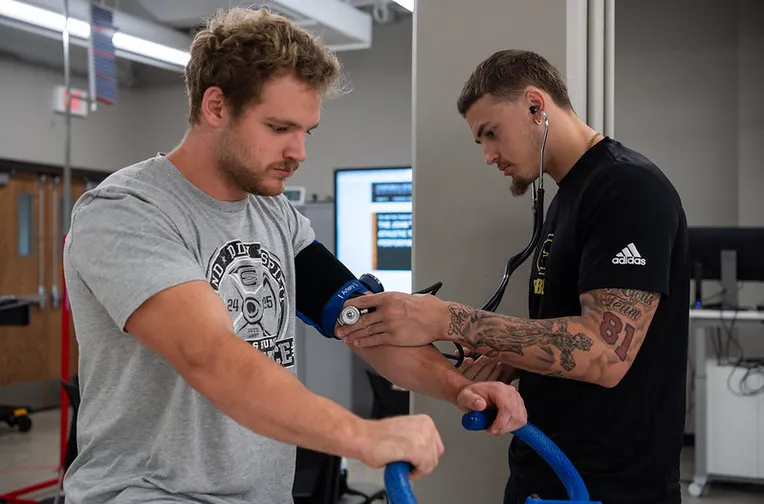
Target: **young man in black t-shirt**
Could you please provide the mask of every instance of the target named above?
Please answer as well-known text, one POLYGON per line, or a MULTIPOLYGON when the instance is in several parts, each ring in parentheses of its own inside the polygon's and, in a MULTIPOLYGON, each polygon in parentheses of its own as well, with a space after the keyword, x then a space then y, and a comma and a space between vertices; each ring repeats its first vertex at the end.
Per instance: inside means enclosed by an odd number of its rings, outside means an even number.
MULTIPOLYGON (((500 362, 507 380, 520 372, 519 390, 527 408, 529 420, 556 443, 579 470, 593 500, 609 504, 678 504, 681 500, 679 465, 684 425, 690 277, 685 213, 679 196, 667 178, 650 160, 612 139, 598 134, 576 116, 559 72, 538 54, 525 51, 499 51, 480 64, 465 85, 458 106, 477 142, 483 146, 487 164, 494 164, 512 180, 512 194, 522 195, 539 175, 539 150, 544 129, 542 110, 550 120, 544 171, 559 185, 549 209, 541 239, 532 259, 529 307, 530 319, 498 315, 433 297, 388 293, 364 297, 348 302, 360 308, 376 308, 353 326, 343 328, 337 335, 355 345, 423 345, 438 340, 451 340, 490 358, 468 363, 470 377, 493 380, 499 376, 495 363, 500 362)), ((567 494, 550 467, 527 445, 515 438, 510 447, 510 474, 504 504, 522 504, 531 493, 546 499, 567 499, 567 494)))
MULTIPOLYGON (((544 320, 590 314, 589 331, 569 339, 567 346, 580 350, 596 337, 611 349, 588 364, 602 371, 602 377, 584 381, 559 379, 555 374, 520 371, 520 391, 527 407, 529 421, 551 437, 576 465, 593 497, 607 503, 680 503, 679 458, 684 428, 689 292, 686 223, 679 196, 664 175, 647 159, 608 137, 588 149, 559 182, 557 195, 552 201, 531 268, 529 308, 530 318, 544 320), (629 368, 624 373, 614 372, 608 377, 607 368, 629 368)), ((564 498, 566 493, 547 464, 529 447, 514 439, 510 451, 511 474, 505 503, 523 503, 529 492, 540 493, 546 498, 564 498)))

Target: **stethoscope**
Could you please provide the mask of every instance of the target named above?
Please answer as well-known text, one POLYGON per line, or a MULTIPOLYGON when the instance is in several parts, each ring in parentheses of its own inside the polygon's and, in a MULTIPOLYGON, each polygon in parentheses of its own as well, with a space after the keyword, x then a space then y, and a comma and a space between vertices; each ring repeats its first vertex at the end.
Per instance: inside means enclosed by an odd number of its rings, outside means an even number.
MULTIPOLYGON (((544 124, 544 130, 540 150, 540 166, 538 179, 532 183, 533 213, 533 233, 530 241, 524 250, 510 258, 507 263, 503 277, 497 289, 488 301, 482 306, 481 310, 494 312, 498 309, 508 284, 510 276, 528 259, 541 240, 544 217, 544 190, 543 183, 545 150, 549 127, 549 122, 545 112, 538 110, 535 106, 531 106, 529 111, 533 115, 540 114, 544 120, 535 119, 536 124, 544 124)), ((454 343, 458 352, 458 356, 442 353, 446 357, 456 361, 455 366, 459 368, 465 358, 464 349, 460 344, 454 343)), ((442 285, 440 282, 417 293, 435 295, 442 285)))
MULTIPOLYGON (((539 114, 543 117, 543 121, 536 119, 535 122, 540 125, 544 123, 544 130, 540 150, 540 166, 538 179, 532 183, 533 213, 533 233, 530 241, 524 250, 509 259, 507 263, 503 277, 499 286, 489 300, 483 305, 482 310, 494 312, 499 307, 508 284, 509 278, 529 257, 540 241, 542 232, 544 217, 544 192, 543 183, 545 150, 549 127, 549 123, 546 113, 533 106, 529 109, 532 115, 539 114)), ((356 323, 367 310, 362 311, 355 307, 347 306, 341 312, 338 320, 341 325, 351 325, 356 323)), ((459 356, 443 353, 445 357, 456 361, 455 366, 459 368, 465 359, 464 348, 459 344, 454 342, 459 356)), ((377 289, 371 288, 372 292, 382 291, 382 287, 378 280, 369 274, 361 276, 361 282, 366 285, 379 287, 377 289)), ((438 282, 428 287, 411 294, 425 294, 436 295, 442 286, 442 282, 438 282)))

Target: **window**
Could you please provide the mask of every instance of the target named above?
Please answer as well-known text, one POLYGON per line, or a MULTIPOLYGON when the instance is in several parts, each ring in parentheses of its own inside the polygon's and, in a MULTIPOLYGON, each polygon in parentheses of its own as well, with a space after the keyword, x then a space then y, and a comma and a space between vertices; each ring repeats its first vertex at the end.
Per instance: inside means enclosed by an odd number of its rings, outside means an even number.
POLYGON ((18 252, 21 257, 33 257, 33 252, 34 228, 33 215, 34 195, 29 193, 19 193, 18 198, 18 252))

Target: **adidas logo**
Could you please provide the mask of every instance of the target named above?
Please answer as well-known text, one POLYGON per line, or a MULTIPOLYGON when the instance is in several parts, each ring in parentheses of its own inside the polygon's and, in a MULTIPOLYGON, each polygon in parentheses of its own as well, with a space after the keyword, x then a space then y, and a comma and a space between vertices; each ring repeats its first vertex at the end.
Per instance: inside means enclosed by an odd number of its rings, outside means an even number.
POLYGON ((631 243, 618 252, 612 260, 612 264, 635 265, 645 266, 646 262, 640 254, 633 243, 631 243))

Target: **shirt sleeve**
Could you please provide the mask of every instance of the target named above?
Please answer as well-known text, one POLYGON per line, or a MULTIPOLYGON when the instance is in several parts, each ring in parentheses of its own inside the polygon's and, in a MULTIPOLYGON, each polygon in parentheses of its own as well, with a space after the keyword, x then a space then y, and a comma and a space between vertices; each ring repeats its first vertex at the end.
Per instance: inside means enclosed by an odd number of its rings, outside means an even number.
POLYGON ((656 175, 642 167, 628 166, 617 166, 607 169, 588 185, 582 194, 577 220, 580 252, 579 275, 579 293, 601 288, 617 288, 650 291, 668 295, 672 252, 680 220, 680 206, 669 186, 656 175))
POLYGON ((86 196, 73 212, 71 225, 64 253, 64 259, 92 293, 122 331, 131 314, 152 296, 168 288, 191 281, 206 281, 203 267, 195 258, 169 217, 155 205, 144 199, 126 193, 104 190, 86 196))
POLYGON ((292 236, 293 247, 295 256, 315 240, 315 234, 310 221, 306 216, 299 212, 289 200, 285 197, 281 196, 286 215, 288 221, 292 236))

